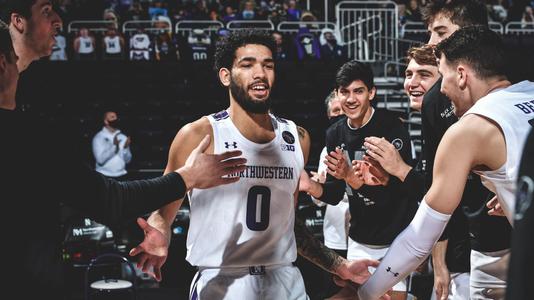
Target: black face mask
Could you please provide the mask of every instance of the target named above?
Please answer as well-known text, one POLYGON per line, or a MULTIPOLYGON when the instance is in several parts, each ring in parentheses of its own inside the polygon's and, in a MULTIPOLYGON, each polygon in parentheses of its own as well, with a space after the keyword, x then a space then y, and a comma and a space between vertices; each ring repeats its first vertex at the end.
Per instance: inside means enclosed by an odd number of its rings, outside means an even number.
POLYGON ((336 116, 329 119, 329 125, 331 125, 337 122, 341 119, 345 117, 346 116, 342 114, 337 116, 336 116))
POLYGON ((333 46, 336 46, 337 45, 337 41, 334 37, 333 39, 327 39, 326 41, 333 46))
POLYGON ((116 120, 108 121, 109 126, 114 128, 118 128, 120 125, 120 120, 118 119, 114 119, 116 120))

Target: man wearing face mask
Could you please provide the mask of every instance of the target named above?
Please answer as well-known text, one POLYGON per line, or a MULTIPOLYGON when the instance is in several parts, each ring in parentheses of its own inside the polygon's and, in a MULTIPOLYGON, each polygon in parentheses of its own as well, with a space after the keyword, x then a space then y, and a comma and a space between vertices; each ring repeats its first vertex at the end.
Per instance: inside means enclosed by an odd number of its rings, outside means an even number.
POLYGON ((320 38, 321 47, 320 51, 321 53, 321 57, 325 60, 347 60, 347 55, 346 48, 339 44, 337 39, 333 30, 328 28, 322 30, 320 38))
POLYGON ((119 125, 119 119, 115 111, 106 111, 103 116, 103 128, 94 137, 92 143, 92 148, 96 163, 96 171, 107 177, 119 180, 125 180, 127 175, 126 166, 132 159, 132 155, 130 150, 131 138, 120 132, 119 125))

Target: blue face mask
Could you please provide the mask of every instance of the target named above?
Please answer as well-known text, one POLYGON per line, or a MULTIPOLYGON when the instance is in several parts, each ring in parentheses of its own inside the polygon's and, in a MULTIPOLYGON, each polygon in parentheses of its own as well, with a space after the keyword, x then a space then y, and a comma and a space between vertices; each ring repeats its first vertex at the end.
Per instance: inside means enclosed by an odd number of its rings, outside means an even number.
POLYGON ((249 20, 253 19, 255 14, 254 15, 254 11, 246 10, 245 9, 242 13, 243 19, 249 20))

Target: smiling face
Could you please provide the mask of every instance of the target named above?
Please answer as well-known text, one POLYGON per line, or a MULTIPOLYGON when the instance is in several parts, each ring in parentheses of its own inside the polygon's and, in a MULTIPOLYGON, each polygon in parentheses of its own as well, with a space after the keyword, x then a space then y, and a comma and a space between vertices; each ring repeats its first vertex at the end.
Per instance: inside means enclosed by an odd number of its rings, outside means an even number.
POLYGON ((438 67, 431 65, 421 65, 417 63, 415 59, 411 59, 406 69, 405 74, 404 89, 409 97, 410 101, 410 107, 415 110, 420 111, 421 109, 422 101, 425 94, 436 82, 439 78, 438 67))
POLYGON ((224 68, 220 70, 219 74, 222 84, 230 88, 231 97, 246 111, 252 113, 267 113, 270 108, 270 92, 275 79, 274 68, 274 62, 271 51, 265 46, 257 44, 248 44, 237 49, 235 53, 235 58, 231 70, 224 68))
POLYGON ((442 94, 446 95, 451 101, 454 107, 454 114, 460 118, 472 105, 462 87, 462 78, 466 77, 460 73, 462 72, 458 66, 451 64, 446 58, 444 54, 441 54, 439 61, 439 71, 442 76, 442 81, 440 90, 442 94))
POLYGON ((352 127, 361 127, 369 118, 372 111, 370 101, 374 98, 376 91, 374 87, 369 90, 363 81, 360 80, 356 80, 351 82, 348 86, 338 88, 338 96, 341 101, 343 111, 350 121, 352 127))

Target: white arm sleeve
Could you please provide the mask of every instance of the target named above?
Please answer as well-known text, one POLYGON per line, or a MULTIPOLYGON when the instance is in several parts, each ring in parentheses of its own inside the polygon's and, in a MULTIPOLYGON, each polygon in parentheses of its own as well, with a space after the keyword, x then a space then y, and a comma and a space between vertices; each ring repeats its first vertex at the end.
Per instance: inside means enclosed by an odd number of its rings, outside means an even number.
POLYGON ((358 290, 359 300, 374 300, 379 298, 386 293, 389 289, 402 280, 421 264, 430 253, 432 248, 442 234, 451 216, 436 211, 427 205, 424 199, 412 221, 402 233, 395 239, 387 253, 374 273, 364 285, 358 290))

